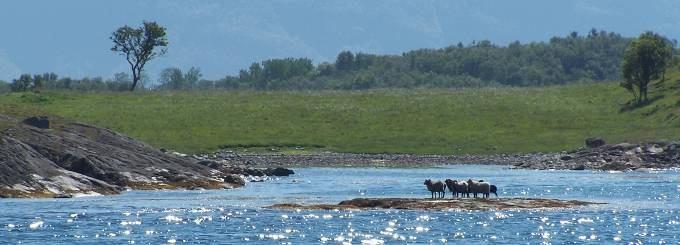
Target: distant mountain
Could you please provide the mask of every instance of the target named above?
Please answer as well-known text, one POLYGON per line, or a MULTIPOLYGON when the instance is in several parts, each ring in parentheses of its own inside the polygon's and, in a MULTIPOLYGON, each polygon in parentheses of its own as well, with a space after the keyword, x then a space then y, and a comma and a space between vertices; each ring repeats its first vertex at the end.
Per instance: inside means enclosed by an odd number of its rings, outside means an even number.
POLYGON ((680 31, 680 2, 668 0, 656 1, 652 4, 642 1, 538 1, 404 1, 378 0, 374 1, 344 0, 322 1, 305 0, 251 1, 136 1, 94 2, 85 0, 69 1, 48 1, 29 0, 5 2, 0 11, 0 79, 8 81, 22 73, 54 72, 69 76, 111 76, 116 72, 128 70, 122 58, 110 52, 109 34, 122 25, 138 25, 143 20, 156 20, 168 28, 170 47, 168 55, 149 64, 148 71, 154 79, 162 68, 173 66, 184 68, 195 66, 202 69, 205 78, 216 79, 231 74, 255 61, 284 57, 309 57, 316 63, 334 60, 340 50, 382 54, 397 54, 419 48, 439 48, 460 42, 467 44, 475 40, 487 39, 504 45, 516 40, 523 42, 546 41, 551 37, 574 31, 585 33, 594 28, 620 33, 625 36, 634 36, 645 30, 653 30, 674 39, 680 31))

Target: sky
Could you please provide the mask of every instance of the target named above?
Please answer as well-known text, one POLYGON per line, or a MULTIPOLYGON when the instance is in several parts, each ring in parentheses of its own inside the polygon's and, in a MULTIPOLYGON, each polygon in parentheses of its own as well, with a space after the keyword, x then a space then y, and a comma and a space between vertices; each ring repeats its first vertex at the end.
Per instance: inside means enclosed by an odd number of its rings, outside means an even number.
POLYGON ((652 30, 673 39, 680 39, 680 1, 672 0, 631 1, 627 0, 524 0, 518 1, 496 0, 303 0, 232 0, 226 1, 196 0, 129 0, 107 1, 75 0, 63 1, 43 0, 6 0, 0 7, 0 80, 10 81, 23 73, 54 72, 61 76, 75 77, 94 76, 111 77, 118 72, 129 72, 124 57, 110 51, 112 43, 109 38, 112 32, 123 25, 138 26, 145 20, 156 21, 167 29, 169 45, 167 54, 150 62, 145 70, 153 80, 163 68, 178 67, 186 71, 191 66, 200 67, 205 79, 216 79, 235 74, 252 63, 272 58, 295 57, 309 57, 316 63, 335 60, 336 54, 343 50, 382 54, 397 54, 418 48, 440 48, 460 42, 467 44, 475 40, 490 40, 495 43, 504 44, 517 40, 521 42, 546 41, 553 36, 564 36, 572 31, 586 34, 592 28, 620 33, 625 36, 636 36, 643 31, 652 30))

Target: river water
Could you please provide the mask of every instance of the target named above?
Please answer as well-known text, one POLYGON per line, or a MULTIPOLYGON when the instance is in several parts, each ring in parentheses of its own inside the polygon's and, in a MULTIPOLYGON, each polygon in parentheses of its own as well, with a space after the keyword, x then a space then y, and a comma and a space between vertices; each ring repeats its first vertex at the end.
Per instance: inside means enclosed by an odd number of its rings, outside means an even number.
POLYGON ((295 176, 278 178, 262 183, 250 183, 244 188, 232 190, 188 191, 131 191, 115 196, 84 197, 69 199, 0 199, 0 243, 48 244, 89 244, 93 243, 120 244, 309 244, 326 243, 330 244, 479 243, 515 244, 520 243, 635 243, 680 244, 680 170, 613 173, 606 172, 514 170, 501 166, 453 165, 433 168, 399 169, 377 168, 297 168, 295 176), (274 210, 262 207, 278 203, 333 203, 357 197, 430 197, 423 184, 424 178, 483 179, 498 186, 502 197, 531 197, 585 200, 605 202, 610 204, 570 209, 483 211, 408 211, 398 210, 342 211, 274 210))

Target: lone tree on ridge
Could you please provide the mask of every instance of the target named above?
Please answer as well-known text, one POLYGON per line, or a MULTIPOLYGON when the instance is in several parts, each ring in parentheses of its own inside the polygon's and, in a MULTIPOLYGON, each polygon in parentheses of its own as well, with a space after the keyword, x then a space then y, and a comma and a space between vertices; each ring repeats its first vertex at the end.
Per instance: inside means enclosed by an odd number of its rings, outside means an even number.
POLYGON ((636 39, 632 41, 630 45, 626 48, 623 59, 623 66, 622 68, 624 81, 621 85, 633 94, 637 104, 647 101, 648 84, 651 80, 660 78, 669 64, 672 53, 672 49, 667 39, 653 32, 645 32, 636 39))
POLYGON ((150 22, 144 21, 142 27, 137 28, 133 28, 126 25, 117 29, 110 38, 114 42, 114 46, 110 49, 115 52, 119 52, 123 57, 124 55, 132 70, 133 82, 129 90, 133 92, 141 77, 141 73, 146 63, 155 57, 160 56, 166 53, 168 42, 166 38, 166 29, 155 22, 150 22), (159 49, 154 48, 159 47, 159 49))

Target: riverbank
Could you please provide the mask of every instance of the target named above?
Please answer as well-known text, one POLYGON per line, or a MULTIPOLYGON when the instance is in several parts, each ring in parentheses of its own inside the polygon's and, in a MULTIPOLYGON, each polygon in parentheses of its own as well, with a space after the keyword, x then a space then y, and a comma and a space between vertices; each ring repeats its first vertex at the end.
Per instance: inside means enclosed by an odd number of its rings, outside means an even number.
POLYGON ((231 166, 267 167, 274 166, 297 167, 427 167, 439 165, 460 164, 504 165, 516 168, 545 170, 550 169, 585 170, 615 170, 620 171, 642 169, 667 169, 680 167, 680 141, 664 141, 640 143, 636 144, 626 143, 607 145, 602 140, 600 144, 583 147, 569 151, 553 153, 507 154, 483 155, 426 155, 404 154, 366 154, 325 152, 298 154, 284 154, 266 153, 262 154, 242 153, 224 150, 209 154, 193 155, 197 160, 210 161, 231 166))

